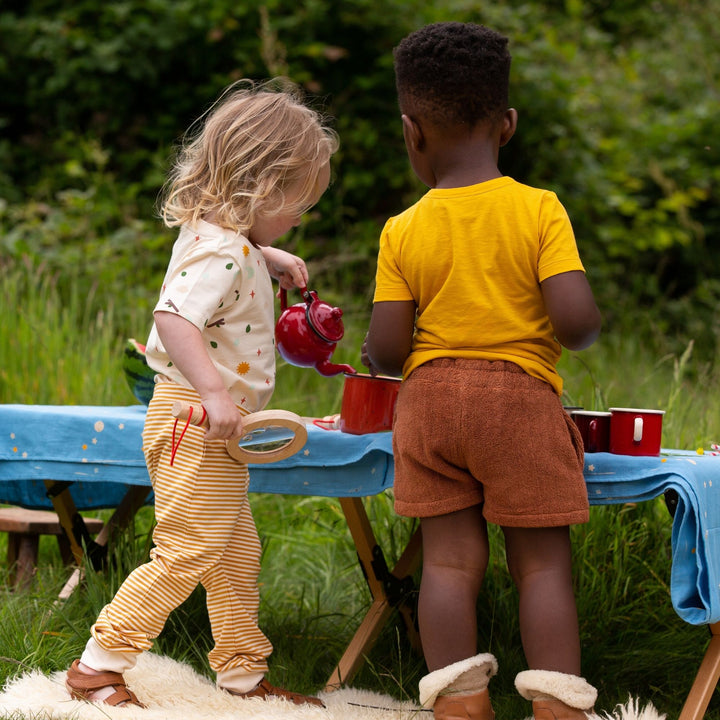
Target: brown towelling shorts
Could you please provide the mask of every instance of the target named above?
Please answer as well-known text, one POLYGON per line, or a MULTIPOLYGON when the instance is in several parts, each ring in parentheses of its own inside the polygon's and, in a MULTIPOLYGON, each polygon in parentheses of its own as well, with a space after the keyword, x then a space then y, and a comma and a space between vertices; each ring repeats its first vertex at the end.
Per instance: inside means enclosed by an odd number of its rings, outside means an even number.
POLYGON ((586 522, 589 517, 589 504, 583 473, 583 453, 582 440, 572 420, 564 410, 560 398, 548 384, 528 374, 511 362, 442 358, 420 366, 402 383, 397 404, 393 441, 395 464, 395 507, 397 514, 414 517, 433 517, 484 503, 484 517, 494 524, 519 527, 550 527, 586 522))

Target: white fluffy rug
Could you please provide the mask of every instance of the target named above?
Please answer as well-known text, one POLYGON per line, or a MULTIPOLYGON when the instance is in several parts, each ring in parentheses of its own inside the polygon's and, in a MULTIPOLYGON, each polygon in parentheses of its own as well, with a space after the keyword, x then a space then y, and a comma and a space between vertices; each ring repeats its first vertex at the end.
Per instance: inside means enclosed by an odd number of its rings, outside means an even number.
MULTIPOLYGON (((65 688, 65 671, 48 676, 36 670, 9 681, 0 694, 0 718, 22 718, 33 720, 241 720, 249 719, 278 720, 433 720, 432 712, 420 709, 415 703, 396 701, 388 696, 368 691, 345 688, 329 693, 318 694, 327 707, 299 706, 280 700, 265 701, 257 699, 241 700, 217 689, 213 682, 199 674, 189 666, 168 658, 150 653, 143 653, 134 669, 125 674, 128 685, 146 705, 147 709, 132 707, 113 708, 106 705, 71 700, 65 688)), ((637 700, 630 699, 626 705, 619 705, 612 713, 592 716, 591 720, 665 720, 665 715, 658 713, 651 704, 641 709, 637 700)))
POLYGON ((361 690, 345 689, 319 694, 327 708, 320 708, 307 705, 297 706, 282 700, 239 699, 217 689, 213 682, 199 674, 191 667, 168 658, 150 653, 143 653, 134 669, 125 674, 128 685, 148 708, 126 707, 115 708, 104 705, 71 700, 64 685, 65 671, 47 676, 36 670, 9 681, 0 696, 0 717, 21 717, 36 720, 241 720, 249 719, 284 720, 409 720, 432 719, 432 712, 420 711, 415 703, 400 703, 387 696, 361 690))

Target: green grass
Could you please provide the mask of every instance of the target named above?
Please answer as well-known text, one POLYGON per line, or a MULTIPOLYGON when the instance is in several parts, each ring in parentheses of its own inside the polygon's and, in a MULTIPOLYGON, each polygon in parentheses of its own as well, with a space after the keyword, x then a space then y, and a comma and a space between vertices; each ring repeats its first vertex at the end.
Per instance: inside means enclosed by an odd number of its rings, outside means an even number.
MULTIPOLYGON (((86 296, 73 289, 67 296, 60 291, 58 279, 39 269, 28 266, 4 267, 0 263, 0 304, 4 308, 2 328, 0 335, 0 401, 33 404, 75 404, 102 405, 135 403, 122 373, 121 361, 125 338, 118 334, 118 310, 113 297, 103 297, 100 287, 86 296)), ((137 328, 145 327, 148 321, 130 308, 123 308, 123 314, 137 315, 137 328)))
MULTIPOLYGON (((708 641, 707 628, 688 626, 673 612, 669 597, 671 519, 661 499, 644 503, 592 508, 590 523, 573 528, 577 594, 583 644, 583 673, 601 691, 597 707, 609 710, 631 693, 653 703, 671 718, 678 715, 708 641)), ((276 647, 271 660, 271 681, 310 693, 323 686, 371 601, 339 504, 333 499, 254 494, 252 502, 263 545, 261 625, 276 647)), ((112 305, 72 295, 61 302, 53 279, 32 268, 17 268, 0 276, 0 296, 8 309, 0 336, 0 402, 133 405, 119 365, 125 337, 112 305)), ((707 448, 720 437, 720 373, 714 365, 697 359, 688 340, 676 354, 646 339, 652 334, 611 332, 584 353, 567 353, 561 362, 566 404, 602 409, 612 405, 654 407, 666 410, 663 443, 666 447, 707 448)), ((147 558, 153 514, 145 507, 112 549, 110 566, 103 572, 88 572, 81 590, 60 606, 54 601, 67 576, 53 538, 42 537, 38 575, 28 592, 11 592, 6 585, 7 568, 0 566, 0 681, 36 667, 47 673, 65 668, 81 652, 96 615, 132 568, 147 558)), ((517 624, 517 597, 505 567, 500 530, 491 527, 493 554, 479 603, 479 650, 495 652, 502 670, 491 686, 498 718, 526 717, 529 708, 512 687, 515 674, 524 668, 517 624)), ((425 671, 422 659, 413 652, 397 617, 387 625, 353 684, 404 698, 416 698, 418 681, 425 671)), ((189 663, 209 675, 206 655, 211 642, 202 588, 197 590, 171 617, 156 646, 157 651, 189 663)), ((323 378, 313 371, 280 364, 273 406, 319 416, 340 411, 343 377, 323 378)), ((390 492, 364 501, 389 565, 393 565, 414 527, 412 521, 394 515, 390 492)), ((367 320, 367 297, 330 299, 345 308, 346 333, 333 358, 359 366, 359 351, 367 320)), ((141 340, 147 332, 147 318, 137 313, 135 335, 141 340)), ((716 691, 706 718, 720 718, 720 699, 716 691)), ((6 537, 0 537, 0 557, 5 557, 6 537)))

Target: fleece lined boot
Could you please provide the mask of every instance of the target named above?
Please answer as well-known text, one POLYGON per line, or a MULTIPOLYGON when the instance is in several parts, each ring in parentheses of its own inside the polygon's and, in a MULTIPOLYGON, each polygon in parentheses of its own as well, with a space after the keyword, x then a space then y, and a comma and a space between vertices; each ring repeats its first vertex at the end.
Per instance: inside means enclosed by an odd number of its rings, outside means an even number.
POLYGON ((433 708, 435 720, 494 720, 495 715, 490 700, 487 688, 490 680, 497 672, 497 661, 491 653, 478 655, 442 668, 423 677, 419 684, 420 701, 424 708, 433 708))
POLYGON ((519 673, 516 677, 515 686, 521 696, 532 702, 534 720, 587 720, 588 716, 593 714, 594 705, 597 698, 597 690, 582 677, 553 671, 530 670, 519 673))

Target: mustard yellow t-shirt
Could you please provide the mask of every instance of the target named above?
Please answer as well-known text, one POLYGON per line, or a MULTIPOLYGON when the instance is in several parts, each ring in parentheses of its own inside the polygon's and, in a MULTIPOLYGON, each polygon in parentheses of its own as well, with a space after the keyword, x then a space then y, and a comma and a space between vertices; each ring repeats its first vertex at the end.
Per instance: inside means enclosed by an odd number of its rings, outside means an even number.
POLYGON ((528 373, 549 383, 560 395, 563 383, 555 367, 562 351, 545 310, 540 283, 552 275, 583 269, 568 216, 554 192, 525 186, 506 176, 468 187, 429 190, 414 206, 388 220, 381 234, 374 302, 413 300, 418 308, 412 351, 403 368, 405 378, 418 366, 439 356, 513 361, 528 373))

